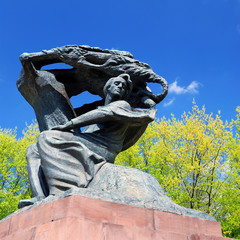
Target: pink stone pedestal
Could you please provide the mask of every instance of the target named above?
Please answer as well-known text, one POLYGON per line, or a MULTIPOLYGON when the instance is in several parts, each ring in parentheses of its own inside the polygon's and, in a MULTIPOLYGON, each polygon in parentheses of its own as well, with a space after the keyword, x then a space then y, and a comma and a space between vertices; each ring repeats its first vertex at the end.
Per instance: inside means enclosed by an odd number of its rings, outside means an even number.
POLYGON ((222 238, 220 223, 212 221, 199 219, 160 211, 136 207, 77 196, 71 196, 35 207, 8 218, 4 221, 0 223, 0 239, 3 240, 82 240, 223 240, 228 238, 222 238))

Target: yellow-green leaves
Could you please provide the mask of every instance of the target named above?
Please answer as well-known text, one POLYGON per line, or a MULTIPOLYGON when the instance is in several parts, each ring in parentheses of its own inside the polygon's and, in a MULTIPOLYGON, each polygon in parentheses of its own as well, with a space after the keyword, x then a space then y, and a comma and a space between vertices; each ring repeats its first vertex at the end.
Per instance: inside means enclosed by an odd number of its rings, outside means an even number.
POLYGON ((17 139, 16 134, 16 130, 0 129, 0 219, 1 219, 17 209, 17 206, 20 199, 25 198, 29 198, 31 193, 30 192, 27 174, 25 153, 28 146, 36 141, 36 138, 38 134, 37 124, 31 124, 33 125, 27 126, 22 138, 17 139))
MULTIPOLYGON (((221 120, 220 112, 215 116, 206 113, 205 107, 200 108, 193 102, 192 112, 184 113, 179 120, 172 115, 171 119, 162 118, 149 126, 144 134, 139 140, 137 144, 117 157, 116 163, 138 168, 150 173, 156 177, 168 196, 169 196, 177 203, 183 206, 203 211, 215 216, 219 220, 221 220, 223 225, 228 225, 224 228, 225 234, 229 225, 226 221, 228 215, 230 220, 233 215, 237 213, 236 208, 226 204, 232 201, 232 205, 240 207, 240 197, 239 193, 240 185, 240 140, 239 136, 240 130, 240 108, 237 109, 238 113, 237 120, 228 123, 221 120), (233 126, 237 127, 237 134, 234 136, 233 126), (223 208, 223 203, 228 206, 228 209, 223 208), (231 201, 227 198, 234 198, 231 201), (235 189, 238 185, 238 190, 235 189)), ((240 237, 240 227, 238 229, 240 237)), ((234 230, 229 230, 232 234, 234 230)), ((235 226, 240 225, 236 222, 235 226)), ((231 234, 227 235, 231 238, 231 234)), ((240 223, 240 216, 238 219, 240 223)))
POLYGON ((233 130, 234 136, 229 143, 229 153, 228 157, 229 163, 228 168, 230 169, 230 173, 227 180, 223 186, 221 197, 219 199, 221 206, 218 213, 217 218, 221 221, 222 225, 222 229, 225 236, 235 238, 240 240, 240 107, 236 108, 237 113, 236 118, 233 122, 234 132, 233 130))

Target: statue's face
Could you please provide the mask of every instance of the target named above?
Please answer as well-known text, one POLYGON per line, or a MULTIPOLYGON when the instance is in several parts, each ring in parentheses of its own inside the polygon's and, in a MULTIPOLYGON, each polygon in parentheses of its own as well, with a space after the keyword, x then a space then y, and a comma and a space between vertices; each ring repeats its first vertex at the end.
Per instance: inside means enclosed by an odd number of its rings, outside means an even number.
POLYGON ((109 94, 120 99, 122 99, 122 98, 127 90, 127 85, 126 80, 121 77, 118 77, 114 79, 112 83, 108 89, 108 94, 109 94))

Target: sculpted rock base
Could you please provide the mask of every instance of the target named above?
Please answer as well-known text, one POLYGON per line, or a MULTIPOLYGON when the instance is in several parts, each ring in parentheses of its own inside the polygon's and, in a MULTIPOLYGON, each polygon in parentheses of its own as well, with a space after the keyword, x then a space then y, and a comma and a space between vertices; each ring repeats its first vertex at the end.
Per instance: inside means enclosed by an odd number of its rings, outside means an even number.
MULTIPOLYGON (((150 209, 158 210, 171 213, 204 219, 214 221, 216 221, 214 217, 202 212, 180 206, 172 201, 165 193, 156 179, 151 175, 136 169, 107 163, 105 163, 96 174, 94 178, 86 188, 81 188, 75 187, 56 195, 51 195, 43 199, 33 199, 34 206, 38 206, 48 202, 74 195, 112 202, 150 209)), ((28 205, 23 200, 22 207, 28 205)), ((25 207, 16 212, 20 212, 26 208, 25 207)), ((31 206, 27 207, 31 209, 31 206)))
MULTIPOLYGON (((167 212, 210 220, 215 221, 215 218, 205 213, 191 209, 185 208, 180 206, 172 201, 165 193, 156 179, 152 175, 148 174, 136 169, 106 163, 100 170, 95 177, 88 187, 88 190, 93 190, 99 194, 99 199, 141 207, 163 211, 167 212)), ((91 197, 95 198, 92 194, 91 197)))

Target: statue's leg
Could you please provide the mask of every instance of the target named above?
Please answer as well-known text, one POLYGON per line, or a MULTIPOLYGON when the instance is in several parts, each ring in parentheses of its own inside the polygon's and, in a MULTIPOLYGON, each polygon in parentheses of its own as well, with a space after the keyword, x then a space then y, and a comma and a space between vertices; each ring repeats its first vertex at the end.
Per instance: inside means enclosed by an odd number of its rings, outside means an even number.
POLYGON ((41 165, 41 161, 38 152, 38 148, 37 150, 36 144, 32 144, 34 145, 31 145, 27 148, 26 155, 28 166, 28 174, 31 188, 33 197, 46 197, 48 194, 48 187, 46 182, 45 177, 42 171, 41 165))
POLYGON ((49 195, 49 192, 47 183, 43 172, 41 166, 41 162, 36 145, 37 144, 31 144, 27 149, 26 154, 28 171, 28 175, 31 189, 33 198, 29 199, 21 200, 19 203, 19 208, 21 208, 33 204, 39 200, 44 198, 49 195))

